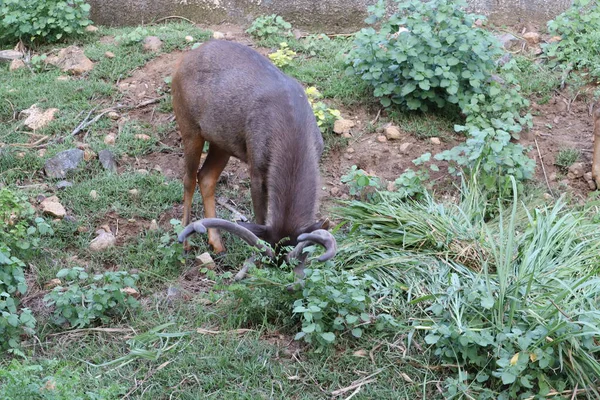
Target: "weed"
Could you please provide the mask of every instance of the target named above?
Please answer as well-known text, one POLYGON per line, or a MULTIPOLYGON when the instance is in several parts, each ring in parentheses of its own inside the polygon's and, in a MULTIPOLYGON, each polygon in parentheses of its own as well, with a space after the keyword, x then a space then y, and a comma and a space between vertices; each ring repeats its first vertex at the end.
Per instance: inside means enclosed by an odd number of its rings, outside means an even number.
POLYGON ((578 150, 574 148, 567 148, 559 151, 556 157, 555 161, 555 165, 563 172, 567 172, 570 166, 576 162, 580 156, 580 154, 578 150))
POLYGON ((277 39, 289 36, 291 36, 291 24, 287 22, 280 16, 274 15, 263 16, 256 18, 246 32, 247 33, 258 39, 268 39, 273 38, 277 39))
POLYGON ((357 169, 357 165, 353 165, 348 173, 341 177, 341 182, 347 185, 351 196, 357 196, 363 199, 367 199, 371 200, 375 198, 376 194, 375 190, 379 189, 381 186, 381 180, 377 177, 369 174, 365 171, 361 169, 357 169))
POLYGON ((285 42, 281 42, 279 45, 279 49, 274 53, 269 54, 269 59, 279 68, 285 67, 290 64, 295 57, 296 53, 288 48, 288 44, 285 42))

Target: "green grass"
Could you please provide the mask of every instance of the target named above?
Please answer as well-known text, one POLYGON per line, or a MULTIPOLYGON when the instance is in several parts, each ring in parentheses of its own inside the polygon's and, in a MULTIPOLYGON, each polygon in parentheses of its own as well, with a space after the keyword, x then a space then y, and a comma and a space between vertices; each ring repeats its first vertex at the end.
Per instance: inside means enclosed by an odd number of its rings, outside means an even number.
POLYGON ((539 63, 534 60, 524 56, 516 56, 516 67, 518 72, 515 75, 521 87, 521 91, 522 95, 529 98, 534 97, 541 103, 546 103, 552 95, 554 90, 560 86, 561 82, 561 75, 560 71, 553 70, 545 64, 539 63))
POLYGON ((561 169, 564 172, 568 171, 569 167, 573 164, 579 159, 580 155, 579 149, 571 148, 566 148, 560 150, 556 157, 555 161, 555 165, 561 169))

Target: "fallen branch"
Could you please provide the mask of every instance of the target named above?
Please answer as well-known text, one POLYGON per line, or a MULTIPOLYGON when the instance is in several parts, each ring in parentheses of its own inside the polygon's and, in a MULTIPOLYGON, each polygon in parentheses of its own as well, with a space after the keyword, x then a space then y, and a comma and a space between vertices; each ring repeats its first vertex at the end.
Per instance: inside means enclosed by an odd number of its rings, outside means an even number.
POLYGON ((168 19, 180 19, 188 22, 195 25, 197 24, 193 21, 187 18, 181 16, 173 15, 171 16, 167 16, 154 21, 154 24, 157 24, 168 19))
POLYGON ((540 158, 540 162, 545 179, 547 185, 550 193, 551 194, 553 198, 554 196, 554 195, 550 186, 547 174, 545 168, 543 160, 539 146, 537 140, 537 138, 534 138, 539 158, 540 158))
POLYGON ((210 330, 202 328, 197 328, 196 333, 203 334, 215 335, 220 334, 227 333, 242 334, 251 332, 255 332, 255 330, 249 329, 237 329, 226 331, 222 331, 210 330))
POLYGON ((50 136, 46 135, 33 143, 25 143, 27 144, 20 143, 10 144, 10 146, 17 147, 29 148, 33 148, 41 144, 42 142, 46 141, 49 137, 50 136))

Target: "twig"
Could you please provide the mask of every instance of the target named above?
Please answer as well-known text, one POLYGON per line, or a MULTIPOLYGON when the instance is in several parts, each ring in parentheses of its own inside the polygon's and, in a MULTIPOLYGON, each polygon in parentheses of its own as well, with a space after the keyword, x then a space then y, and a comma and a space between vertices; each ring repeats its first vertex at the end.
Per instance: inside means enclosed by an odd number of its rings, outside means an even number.
POLYGON ((95 332, 118 333, 125 333, 134 332, 133 328, 86 328, 84 329, 77 329, 66 331, 49 334, 48 336, 57 336, 67 334, 85 332, 95 332))
MULTIPOLYGON (((548 398, 563 395, 570 394, 573 396, 589 392, 589 390, 587 389, 577 389, 577 388, 573 390, 565 390, 560 392, 556 391, 551 391, 544 396, 548 398)), ((532 396, 525 399, 526 400, 533 400, 536 396, 532 396)))
POLYGON ((89 119, 89 118, 94 111, 95 111, 98 106, 95 106, 90 110, 82 122, 72 131, 71 135, 75 135, 79 133, 86 125, 85 125, 89 119))
POLYGON ((217 203, 224 207, 233 213, 235 218, 236 217, 243 222, 247 222, 248 220, 244 215, 235 208, 234 207, 229 205, 228 203, 228 199, 227 199, 223 197, 218 197, 217 199, 217 203))
POLYGON ((356 382, 345 388, 339 389, 330 393, 334 397, 336 397, 347 392, 351 390, 358 389, 365 385, 376 381, 376 379, 363 379, 361 380, 356 382))
POLYGON ((546 171, 541 153, 537 140, 538 139, 534 137, 534 139, 536 146, 539 158, 540 158, 540 163, 542 167, 542 170, 550 193, 554 198, 554 195, 550 186, 548 178, 546 171))
POLYGON ((197 24, 193 21, 187 18, 181 16, 173 15, 171 16, 167 16, 159 19, 154 22, 154 24, 157 24, 165 20, 170 19, 180 19, 188 22, 195 25, 197 24))
POLYGON ((299 363, 301 367, 307 375, 313 382, 323 393, 327 393, 327 391, 321 387, 321 386, 318 382, 307 370, 304 366, 303 364, 298 358, 295 353, 293 354, 292 355, 292 359, 293 358, 299 363))
POLYGON ((362 386, 358 386, 360 387, 357 387, 355 391, 349 396, 344 400, 349 400, 351 399, 360 391, 362 386))
POLYGON ((35 142, 30 144, 29 143, 25 144, 22 143, 10 144, 10 146, 16 147, 33 148, 39 145, 43 142, 46 141, 49 137, 50 136, 46 135, 44 136, 35 142))
POLYGON ((571 317, 564 312, 551 298, 550 301, 559 312, 570 321, 572 322, 572 321, 571 317))
POLYGON ((376 117, 371 121, 371 124, 374 125, 378 120, 380 116, 382 109, 380 108, 377 113, 376 117))
MULTIPOLYGON (((350 37, 355 35, 355 33, 323 33, 319 35, 324 35, 328 37, 350 37)), ((304 34, 299 37, 301 38, 305 38, 314 34, 304 34)))

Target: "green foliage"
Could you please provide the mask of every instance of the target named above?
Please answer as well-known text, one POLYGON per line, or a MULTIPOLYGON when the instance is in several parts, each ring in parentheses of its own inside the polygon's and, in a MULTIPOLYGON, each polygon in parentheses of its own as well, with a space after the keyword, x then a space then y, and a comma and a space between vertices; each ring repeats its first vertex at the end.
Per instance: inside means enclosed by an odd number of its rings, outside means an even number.
POLYGON ((349 54, 349 72, 358 74, 375 88, 374 94, 385 107, 395 104, 401 105, 413 110, 427 110, 432 106, 443 107, 448 103, 457 104, 463 109, 475 94, 486 93, 486 84, 495 68, 495 59, 502 54, 500 45, 490 32, 472 27, 478 16, 467 14, 463 9, 464 3, 459 1, 437 0, 426 1, 410 0, 398 3, 398 11, 386 20, 383 1, 369 8, 370 15, 366 22, 371 24, 380 23, 380 29, 366 28, 356 35, 356 48, 349 54))
POLYGON ((139 26, 133 30, 129 32, 116 36, 115 39, 116 42, 122 45, 133 45, 141 42, 145 38, 150 34, 147 28, 139 26))
POLYGON ((256 18, 246 32, 257 39, 282 38, 282 37, 291 36, 291 24, 287 22, 280 16, 274 15, 262 16, 256 18))
POLYGON ((426 183, 429 179, 429 174, 427 170, 421 169, 414 171, 409 168, 394 181, 394 187, 399 194, 407 198, 420 198, 425 193, 426 187, 426 183))
POLYGON ((600 78, 600 66, 597 61, 600 56, 600 6, 596 0, 574 0, 570 8, 547 23, 548 31, 555 36, 559 36, 561 40, 542 45, 547 56, 551 58, 552 65, 562 64, 569 68, 585 71, 593 78, 600 78))
POLYGON ((23 260, 30 256, 39 245, 40 235, 53 234, 52 228, 41 218, 35 218, 35 211, 26 199, 7 189, 0 189, 0 350, 10 349, 16 352, 19 346, 18 340, 22 333, 32 334, 36 321, 29 309, 19 310, 17 296, 22 296, 28 291, 24 273, 25 264, 23 260))
POLYGON ((567 148, 559 151, 558 155, 557 155, 555 160, 555 164, 562 172, 567 172, 569 167, 577 161, 580 155, 579 149, 574 148, 567 148))
POLYGON ((83 268, 75 267, 70 269, 66 268, 59 271, 56 276, 66 282, 66 286, 57 286, 44 298, 49 306, 54 306, 53 317, 53 322, 58 325, 62 325, 68 322, 71 327, 88 327, 99 320, 105 322, 109 321, 111 317, 124 314, 127 309, 139 307, 139 303, 128 290, 132 289, 136 290, 135 283, 139 277, 135 274, 132 275, 124 271, 113 272, 109 271, 91 277, 83 268))
POLYGON ((85 27, 91 24, 89 17, 90 5, 83 0, 3 0, 0 5, 0 42, 14 42, 20 40, 31 42, 53 42, 63 39, 64 37, 83 33, 85 27))
POLYGON ((268 55, 269 59, 279 68, 285 67, 290 64, 297 54, 289 48, 287 42, 281 42, 279 45, 279 49, 274 53, 268 55))
POLYGON ((375 197, 376 193, 375 191, 381 187, 381 182, 379 178, 371 175, 362 169, 358 169, 356 165, 353 165, 348 173, 341 177, 341 182, 347 185, 351 196, 356 196, 365 199, 371 200, 375 197))
POLYGON ((336 120, 341 119, 341 114, 339 110, 331 108, 325 103, 317 100, 321 98, 322 94, 314 87, 309 87, 304 90, 315 115, 319 127, 322 133, 332 132, 334 124, 336 120))

